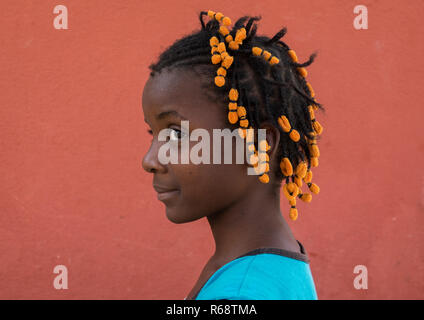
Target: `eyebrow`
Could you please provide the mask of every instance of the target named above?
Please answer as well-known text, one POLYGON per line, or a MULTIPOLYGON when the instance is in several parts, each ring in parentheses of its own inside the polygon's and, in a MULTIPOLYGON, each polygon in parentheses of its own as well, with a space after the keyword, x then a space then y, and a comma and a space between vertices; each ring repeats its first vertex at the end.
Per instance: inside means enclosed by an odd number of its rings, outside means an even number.
POLYGON ((156 119, 160 120, 169 117, 176 117, 180 118, 184 120, 186 120, 188 119, 178 113, 177 111, 173 110, 168 110, 170 111, 166 111, 162 112, 156 116, 156 119))

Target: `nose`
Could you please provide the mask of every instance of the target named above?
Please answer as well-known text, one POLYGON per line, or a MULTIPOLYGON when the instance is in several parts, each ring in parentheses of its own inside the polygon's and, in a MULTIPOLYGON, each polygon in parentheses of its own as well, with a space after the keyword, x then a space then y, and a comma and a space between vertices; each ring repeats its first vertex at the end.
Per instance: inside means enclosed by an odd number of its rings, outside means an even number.
POLYGON ((158 160, 158 147, 157 143, 153 142, 152 143, 149 149, 145 155, 144 156, 142 162, 142 166, 144 170, 150 173, 162 173, 166 172, 166 167, 161 164, 158 160))

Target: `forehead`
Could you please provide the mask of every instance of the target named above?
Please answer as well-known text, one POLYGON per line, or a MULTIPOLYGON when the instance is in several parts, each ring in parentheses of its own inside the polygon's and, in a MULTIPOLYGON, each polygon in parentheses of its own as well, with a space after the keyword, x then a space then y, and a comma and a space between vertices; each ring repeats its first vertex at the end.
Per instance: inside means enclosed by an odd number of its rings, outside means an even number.
POLYGON ((185 117, 190 121, 210 123, 206 127, 214 127, 218 128, 227 127, 225 120, 227 115, 228 103, 225 99, 216 97, 216 98, 211 97, 211 93, 207 91, 208 85, 214 86, 213 80, 213 76, 210 77, 210 82, 199 74, 192 71, 178 68, 176 69, 165 69, 161 72, 156 74, 148 79, 143 91, 142 102, 145 119, 151 122, 156 115, 165 111, 174 110, 185 117))

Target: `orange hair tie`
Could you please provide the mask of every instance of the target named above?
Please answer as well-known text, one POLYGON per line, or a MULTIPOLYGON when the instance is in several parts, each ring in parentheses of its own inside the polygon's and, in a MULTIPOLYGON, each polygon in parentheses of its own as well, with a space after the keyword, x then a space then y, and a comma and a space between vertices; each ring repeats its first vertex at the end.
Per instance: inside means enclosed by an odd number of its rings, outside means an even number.
POLYGON ((279 63, 279 59, 271 54, 270 52, 259 47, 253 47, 252 50, 252 54, 255 56, 262 56, 266 61, 270 63, 270 65, 274 65, 279 63))
POLYGON ((258 162, 254 165, 255 173, 260 174, 259 181, 263 183, 268 183, 270 179, 268 174, 269 170, 269 155, 266 153, 270 148, 266 140, 263 140, 259 142, 259 150, 262 152, 257 153, 256 151, 255 154, 258 158, 258 162))
POLYGON ((286 116, 282 115, 277 120, 280 126, 283 130, 284 132, 289 133, 290 138, 295 142, 299 141, 300 140, 300 136, 297 130, 293 129, 292 128, 286 116))
POLYGON ((293 175, 293 170, 292 165, 289 159, 290 158, 285 157, 281 160, 280 165, 281 172, 282 172, 284 176, 288 177, 293 175))
POLYGON ((232 25, 231 24, 231 20, 230 18, 225 16, 220 12, 215 13, 214 11, 209 10, 208 12, 208 16, 212 19, 214 19, 221 23, 221 22, 226 26, 232 25))
POLYGON ((298 70, 298 71, 302 77, 306 78, 307 74, 308 74, 306 69, 304 67, 300 67, 296 69, 298 70))
POLYGON ((238 120, 237 107, 238 93, 237 89, 231 88, 229 92, 229 97, 230 101, 228 105, 229 110, 228 115, 228 119, 231 124, 235 124, 238 120))
POLYGON ((298 61, 297 55, 296 54, 294 50, 290 49, 289 51, 288 49, 288 53, 291 58, 293 62, 297 63, 298 61))

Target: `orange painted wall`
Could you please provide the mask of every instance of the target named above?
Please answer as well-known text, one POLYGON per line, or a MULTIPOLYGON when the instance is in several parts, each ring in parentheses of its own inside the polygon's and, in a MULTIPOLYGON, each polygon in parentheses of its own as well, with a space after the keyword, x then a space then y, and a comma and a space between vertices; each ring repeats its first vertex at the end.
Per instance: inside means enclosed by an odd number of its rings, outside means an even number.
POLYGON ((284 39, 304 61, 315 49, 320 54, 309 70, 309 80, 328 112, 316 114, 325 129, 320 146, 320 164, 313 177, 322 190, 310 205, 301 205, 299 221, 289 222, 296 237, 306 246, 320 299, 416 299, 424 297, 423 254, 424 173, 422 168, 424 144, 422 124, 424 113, 421 101, 423 62, 423 2, 419 0, 400 1, 270 0, 198 1, 68 1, 17 1, 1 1, 0 8, 0 276, 0 299, 184 299, 213 250, 213 239, 205 219, 181 226, 169 223, 151 185, 151 177, 141 169, 141 160, 150 142, 141 111, 141 93, 148 74, 147 65, 173 41, 199 27, 198 14, 200 10, 220 10, 234 19, 246 14, 262 15, 258 33, 272 36, 283 26, 289 27, 284 39), (369 30, 353 29, 353 8, 359 4, 367 5, 369 13, 369 30), (69 272, 69 290, 53 289, 53 267, 60 264, 66 265, 69 272), (53 8, 61 3, 69 9, 69 30, 53 29, 53 8), (353 286, 355 265, 367 265, 369 278, 368 290, 356 290, 353 286))

